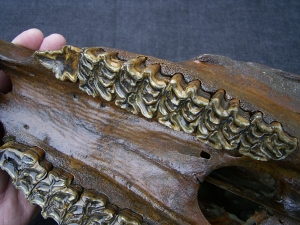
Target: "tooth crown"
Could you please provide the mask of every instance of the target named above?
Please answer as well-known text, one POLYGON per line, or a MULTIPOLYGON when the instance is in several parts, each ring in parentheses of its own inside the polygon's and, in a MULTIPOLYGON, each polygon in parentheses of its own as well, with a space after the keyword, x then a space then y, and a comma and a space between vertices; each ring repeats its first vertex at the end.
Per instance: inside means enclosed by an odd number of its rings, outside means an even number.
POLYGON ((51 217, 59 224, 68 225, 66 224, 86 225, 90 224, 109 225, 142 225, 142 217, 128 209, 121 210, 116 206, 108 203, 108 198, 104 195, 91 190, 85 190, 80 186, 72 184, 73 179, 72 175, 58 168, 52 168, 52 164, 44 159, 44 151, 36 147, 31 148, 17 143, 9 142, 0 147, 0 168, 8 172, 11 177, 16 188, 21 189, 30 203, 39 205, 42 209, 42 215, 46 218, 51 217))
POLYGON ((47 176, 47 172, 51 169, 51 164, 44 160, 38 160, 44 157, 44 153, 41 149, 37 148, 24 148, 24 146, 18 144, 12 143, 7 147, 7 151, 0 152, 0 164, 8 173, 12 179, 14 184, 17 188, 22 190, 27 198, 31 193, 36 184, 37 184, 47 176))
POLYGON ((201 83, 198 79, 187 83, 182 74, 177 73, 169 75, 161 73, 159 64, 146 65, 146 57, 140 56, 127 61, 122 60, 117 57, 117 52, 106 52, 100 48, 85 48, 81 49, 70 46, 64 46, 62 50, 56 51, 36 52, 35 56, 43 66, 53 70, 57 79, 64 80, 68 79, 73 82, 79 81, 79 89, 94 97, 98 96, 107 101, 113 101, 118 106, 134 114, 140 113, 147 118, 154 118, 160 123, 175 130, 181 130, 187 133, 195 135, 197 139, 217 149, 233 150, 257 160, 266 161, 270 159, 277 160, 283 159, 297 148, 297 139, 286 134, 278 121, 268 124, 263 121, 261 112, 257 112, 252 115, 242 110, 237 99, 225 100, 225 91, 220 88, 213 96, 201 89, 201 83))

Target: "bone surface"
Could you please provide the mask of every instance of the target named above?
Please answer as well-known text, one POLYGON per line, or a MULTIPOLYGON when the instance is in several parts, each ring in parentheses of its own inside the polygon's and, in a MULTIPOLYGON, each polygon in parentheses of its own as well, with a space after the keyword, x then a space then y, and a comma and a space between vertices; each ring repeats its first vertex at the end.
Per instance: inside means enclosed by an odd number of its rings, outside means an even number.
POLYGON ((10 76, 14 88, 9 94, 0 94, 0 117, 5 133, 0 153, 0 166, 10 174, 16 187, 22 190, 29 202, 41 206, 43 216, 53 218, 60 224, 241 224, 254 222, 258 224, 279 224, 282 220, 289 224, 297 224, 300 220, 300 156, 299 149, 300 127, 300 77, 254 63, 237 62, 223 56, 203 55, 185 62, 174 63, 151 57, 103 47, 91 48, 81 48, 65 45, 62 50, 35 52, 0 40, 0 68, 10 76))

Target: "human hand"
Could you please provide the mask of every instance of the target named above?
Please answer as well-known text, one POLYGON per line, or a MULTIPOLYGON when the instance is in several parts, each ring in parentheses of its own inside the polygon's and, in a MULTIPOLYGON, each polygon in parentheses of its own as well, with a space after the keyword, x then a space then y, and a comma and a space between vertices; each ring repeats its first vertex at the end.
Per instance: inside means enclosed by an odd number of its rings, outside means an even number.
MULTIPOLYGON (((17 190, 13 185, 11 179, 8 174, 4 171, 0 169, 0 225, 13 225, 17 224, 22 225, 26 225, 39 213, 40 209, 37 205, 31 205, 26 199, 24 195, 21 190, 17 190)), ((58 34, 53 34, 45 38, 43 34, 40 30, 36 29, 30 29, 25 31, 16 37, 12 42, 12 43, 23 46, 30 49, 35 50, 55 50, 59 49, 67 43, 64 37, 58 34)), ((9 92, 11 90, 12 86, 11 82, 8 76, 2 71, 0 71, 0 92, 5 93, 9 92)))

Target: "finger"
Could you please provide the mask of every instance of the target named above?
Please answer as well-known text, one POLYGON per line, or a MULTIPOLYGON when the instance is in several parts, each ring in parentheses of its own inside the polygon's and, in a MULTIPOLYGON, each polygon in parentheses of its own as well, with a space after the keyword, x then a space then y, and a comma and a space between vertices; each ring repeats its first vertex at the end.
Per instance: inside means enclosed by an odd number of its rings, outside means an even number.
POLYGON ((34 211, 33 209, 34 213, 33 212, 29 221, 31 222, 39 215, 41 211, 41 207, 40 207, 37 205, 31 205, 34 207, 34 211))
POLYGON ((20 190, 17 190, 17 193, 20 206, 24 209, 22 209, 24 213, 23 212, 23 217, 27 219, 25 224, 27 224, 31 221, 40 213, 41 209, 38 205, 33 204, 33 205, 29 203, 29 202, 25 197, 24 193, 20 190))
POLYGON ((26 199, 24 194, 21 190, 17 190, 13 184, 11 179, 10 179, 7 186, 4 199, 3 206, 2 212, 6 213, 8 213, 4 215, 4 222, 5 220, 9 223, 3 223, 5 224, 28 224, 32 218, 32 216, 36 214, 36 213, 39 209, 39 207, 35 205, 31 205, 27 199, 26 199), (23 221, 20 223, 20 219, 23 221))
POLYGON ((0 71, 0 92, 5 94, 11 91, 12 85, 10 78, 2 71, 0 71))
MULTIPOLYGON (((0 185, 0 197, 2 193, 4 193, 7 187, 9 181, 9 177, 7 173, 4 170, 0 169, 0 182, 1 180, 0 185)), ((0 200, 1 202, 1 198, 0 200)))
MULTIPOLYGON (((42 32, 39 30, 34 28, 23 32, 16 37, 12 42, 12 43, 23 46, 29 48, 33 50, 38 50, 43 40, 44 36, 42 32)), ((11 91, 12 85, 11 81, 7 75, 2 71, 0 71, 0 92, 5 93, 9 93, 7 92, 11 91)))
POLYGON ((44 39, 41 45, 39 50, 43 51, 46 50, 57 50, 62 48, 62 46, 66 45, 66 40, 62 35, 58 34, 52 34, 44 38, 44 39))
POLYGON ((12 43, 23 46, 30 49, 34 50, 38 50, 40 47, 43 41, 44 37, 43 33, 38 29, 34 28, 27 30, 18 35, 15 39, 13 39, 12 43))

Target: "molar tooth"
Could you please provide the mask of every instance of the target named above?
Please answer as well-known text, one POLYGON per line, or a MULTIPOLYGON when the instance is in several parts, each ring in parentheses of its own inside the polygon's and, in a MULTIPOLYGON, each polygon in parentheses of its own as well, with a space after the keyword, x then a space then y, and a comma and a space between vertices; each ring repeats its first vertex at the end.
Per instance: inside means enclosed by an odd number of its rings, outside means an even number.
POLYGON ((79 78, 80 82, 80 89, 94 97, 99 96, 107 101, 115 100, 115 104, 134 114, 140 113, 147 118, 155 118, 158 122, 176 130, 181 130, 194 135, 201 141, 218 149, 234 150, 258 160, 283 159, 297 148, 297 139, 286 134, 278 122, 267 124, 263 121, 261 112, 256 113, 250 119, 248 112, 243 111, 240 107, 239 100, 233 99, 228 102, 225 98, 225 90, 220 89, 212 96, 201 89, 201 83, 198 79, 187 83, 181 73, 168 74, 161 74, 161 64, 144 65, 148 57, 140 56, 123 62, 117 58, 117 52, 105 52, 100 48, 89 48, 81 49, 66 45, 62 50, 54 51, 36 52, 35 56, 43 66, 53 70, 57 78, 61 80, 69 79, 74 82, 79 78), (279 139, 266 143, 266 142, 273 133, 279 139), (282 149, 280 154, 276 153, 278 148, 282 149))

